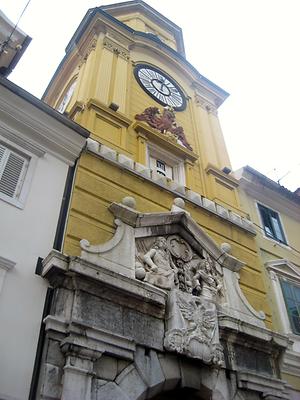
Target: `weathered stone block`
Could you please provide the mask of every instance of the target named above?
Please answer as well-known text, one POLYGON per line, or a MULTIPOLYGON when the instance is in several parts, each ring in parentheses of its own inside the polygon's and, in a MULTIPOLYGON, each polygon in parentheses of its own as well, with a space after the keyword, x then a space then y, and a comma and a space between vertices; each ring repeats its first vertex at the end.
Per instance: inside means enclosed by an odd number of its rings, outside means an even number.
POLYGON ((41 392, 42 398, 60 399, 61 397, 62 383, 62 369, 56 366, 47 363, 44 367, 44 376, 43 385, 41 389, 41 392))
POLYGON ((118 364, 117 359, 107 356, 104 355, 94 363, 94 371, 99 378, 109 381, 113 381, 116 377, 118 373, 118 364))
POLYGON ((225 208, 218 204, 216 204, 216 210, 218 214, 224 218, 228 219, 229 217, 229 211, 225 208))
POLYGON ((203 198, 202 201, 203 206, 206 208, 211 211, 216 212, 216 206, 215 202, 212 201, 206 198, 203 198))
POLYGON ((91 400, 131 400, 127 396, 122 390, 119 386, 112 382, 109 382, 104 385, 99 387, 94 395, 93 399, 91 400))
POLYGON ((123 154, 119 154, 118 157, 118 162, 123 165, 131 169, 135 168, 134 167, 134 161, 130 158, 126 156, 123 154))
POLYGON ((168 354, 164 356, 159 357, 159 361, 163 372, 165 377, 165 381, 163 389, 163 391, 166 391, 174 389, 178 384, 181 378, 180 365, 179 367, 178 357, 174 355, 168 354))
POLYGON ((124 309, 123 313, 124 329, 124 334, 128 337, 133 338, 138 344, 153 348, 159 350, 163 350, 164 326, 164 322, 163 320, 128 309, 124 309))
POLYGON ((107 301, 103 299, 82 291, 79 291, 76 295, 74 305, 74 310, 73 317, 77 320, 84 322, 84 323, 92 326, 110 330, 116 333, 123 333, 122 320, 122 308, 114 303, 107 301))
POLYGON ((182 194, 185 194, 185 186, 177 182, 172 181, 168 183, 170 184, 169 185, 170 189, 182 194))
MULTIPOLYGON (((147 386, 136 369, 134 365, 130 365, 117 377, 116 382, 122 390, 124 392, 125 392, 129 399, 134 399, 143 400, 146 398, 147 386)), ((116 397, 114 400, 118 398, 116 397)))
POLYGON ((200 364, 196 365, 193 363, 183 360, 182 359, 180 363, 181 375, 182 378, 181 383, 182 387, 187 387, 196 389, 200 389, 201 385, 201 373, 200 364))
POLYGON ((161 392, 164 384, 165 378, 156 353, 155 351, 147 349, 141 347, 137 347, 135 355, 135 359, 134 359, 136 367, 139 373, 148 386, 148 397, 151 397, 161 392))
POLYGON ((50 339, 48 342, 47 357, 46 355, 47 361, 47 363, 63 368, 63 367, 65 363, 65 358, 62 352, 61 353, 60 342, 50 339))
POLYGON ((106 158, 113 160, 116 160, 117 156, 117 155, 116 151, 102 144, 101 143, 100 150, 100 154, 106 158))
POLYGON ((97 153, 99 152, 99 142, 97 142, 97 141, 90 138, 88 138, 87 141, 87 149, 92 152, 97 153))
POLYGON ((148 178, 152 177, 151 176, 151 170, 147 167, 142 164, 136 162, 135 165, 135 170, 139 173, 148 178))
POLYGON ((187 193, 187 197, 191 200, 200 205, 202 205, 202 202, 201 195, 191 190, 188 190, 187 193))

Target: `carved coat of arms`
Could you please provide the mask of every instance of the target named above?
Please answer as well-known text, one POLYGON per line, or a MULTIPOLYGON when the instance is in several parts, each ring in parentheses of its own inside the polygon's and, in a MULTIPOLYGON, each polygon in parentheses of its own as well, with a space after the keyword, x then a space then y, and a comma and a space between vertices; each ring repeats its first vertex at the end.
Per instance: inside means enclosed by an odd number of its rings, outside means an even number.
POLYGON ((168 236, 159 236, 155 238, 140 239, 136 241, 137 254, 136 259, 136 277, 161 288, 169 290, 169 295, 167 311, 166 330, 164 344, 166 349, 200 359, 208 364, 221 365, 223 358, 223 352, 219 340, 217 314, 215 302, 216 297, 222 295, 221 270, 220 266, 205 252, 200 256, 194 252, 189 244, 177 234, 168 236))

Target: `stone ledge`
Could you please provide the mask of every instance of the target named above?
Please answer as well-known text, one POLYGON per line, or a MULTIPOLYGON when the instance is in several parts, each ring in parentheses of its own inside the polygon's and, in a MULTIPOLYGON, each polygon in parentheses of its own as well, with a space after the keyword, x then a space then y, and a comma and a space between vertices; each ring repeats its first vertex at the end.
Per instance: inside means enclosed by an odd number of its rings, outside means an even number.
POLYGON ((230 334, 234 333, 239 334, 244 334, 250 336, 259 340, 263 342, 273 343, 280 347, 284 349, 288 347, 289 341, 288 337, 272 331, 268 329, 257 326, 227 315, 219 315, 218 320, 220 329, 224 331, 230 331, 230 334))
POLYGON ((247 371, 237 371, 237 377, 238 387, 242 389, 252 390, 257 391, 263 393, 263 397, 269 396, 273 396, 279 399, 290 399, 286 392, 285 382, 279 379, 273 378, 268 377, 264 375, 263 376, 247 371))
POLYGON ((201 208, 225 221, 238 227, 253 235, 256 235, 256 231, 253 223, 249 220, 236 214, 211 200, 207 199, 199 194, 187 189, 181 185, 171 180, 167 179, 165 181, 157 180, 149 168, 132 160, 127 155, 124 159, 123 155, 119 154, 114 150, 92 139, 87 139, 87 150, 91 153, 100 157, 108 162, 133 174, 158 186, 163 189, 168 191, 177 197, 181 197, 194 205, 201 208))
POLYGON ((167 296, 166 292, 156 287, 140 281, 136 279, 132 279, 103 267, 94 264, 84 260, 79 257, 69 257, 53 249, 43 261, 43 267, 42 276, 48 279, 59 272, 64 273, 69 272, 76 273, 81 276, 85 276, 91 278, 95 281, 101 282, 106 285, 128 294, 139 300, 149 303, 157 307, 163 311, 165 307, 167 296))

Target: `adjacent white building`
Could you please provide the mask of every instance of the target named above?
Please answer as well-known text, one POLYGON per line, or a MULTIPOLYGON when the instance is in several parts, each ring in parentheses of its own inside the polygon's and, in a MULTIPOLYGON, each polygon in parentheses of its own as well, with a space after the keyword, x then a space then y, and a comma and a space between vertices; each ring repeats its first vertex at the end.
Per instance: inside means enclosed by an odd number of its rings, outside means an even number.
POLYGON ((47 282, 35 273, 38 258, 46 256, 53 247, 59 248, 59 236, 64 226, 64 211, 67 207, 68 193, 72 185, 72 170, 88 136, 88 132, 76 124, 5 78, 0 78, 0 372, 0 399, 27 399, 29 395, 47 287, 47 282))

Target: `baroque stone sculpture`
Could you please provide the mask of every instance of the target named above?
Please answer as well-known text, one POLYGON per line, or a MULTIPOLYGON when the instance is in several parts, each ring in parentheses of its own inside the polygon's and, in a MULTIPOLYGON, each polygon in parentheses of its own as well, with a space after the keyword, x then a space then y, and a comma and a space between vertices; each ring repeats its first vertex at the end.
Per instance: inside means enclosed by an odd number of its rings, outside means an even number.
POLYGON ((164 345, 167 350, 187 355, 190 357, 201 359, 203 362, 220 366, 223 361, 223 349, 219 342, 218 324, 216 307, 214 303, 208 301, 192 295, 174 289, 170 294, 169 298, 167 324, 167 329, 164 341, 164 345))
POLYGON ((140 239, 136 241, 137 252, 136 259, 136 277, 161 288, 169 290, 164 345, 167 350, 175 352, 199 359, 208 364, 219 366, 223 361, 223 351, 219 341, 217 312, 215 302, 215 298, 222 295, 221 270, 217 268, 217 263, 203 250, 202 258, 193 251, 189 243, 178 235, 171 235, 167 236, 159 236, 153 239, 149 238, 140 239))
POLYGON ((141 239, 137 241, 136 272, 136 277, 164 289, 168 289, 177 288, 182 291, 197 296, 201 295, 207 298, 212 298, 217 295, 222 293, 222 285, 220 279, 221 275, 216 266, 216 263, 207 254, 202 258, 192 250, 189 244, 178 235, 171 235, 167 237, 157 237, 153 243, 147 246, 149 241, 141 239))
POLYGON ((183 128, 181 126, 177 126, 175 119, 175 115, 174 110, 170 107, 165 107, 163 110, 162 115, 157 107, 148 107, 140 114, 135 115, 135 119, 141 121, 145 121, 148 125, 166 135, 172 140, 181 144, 188 149, 194 151, 188 142, 187 142, 183 128))

